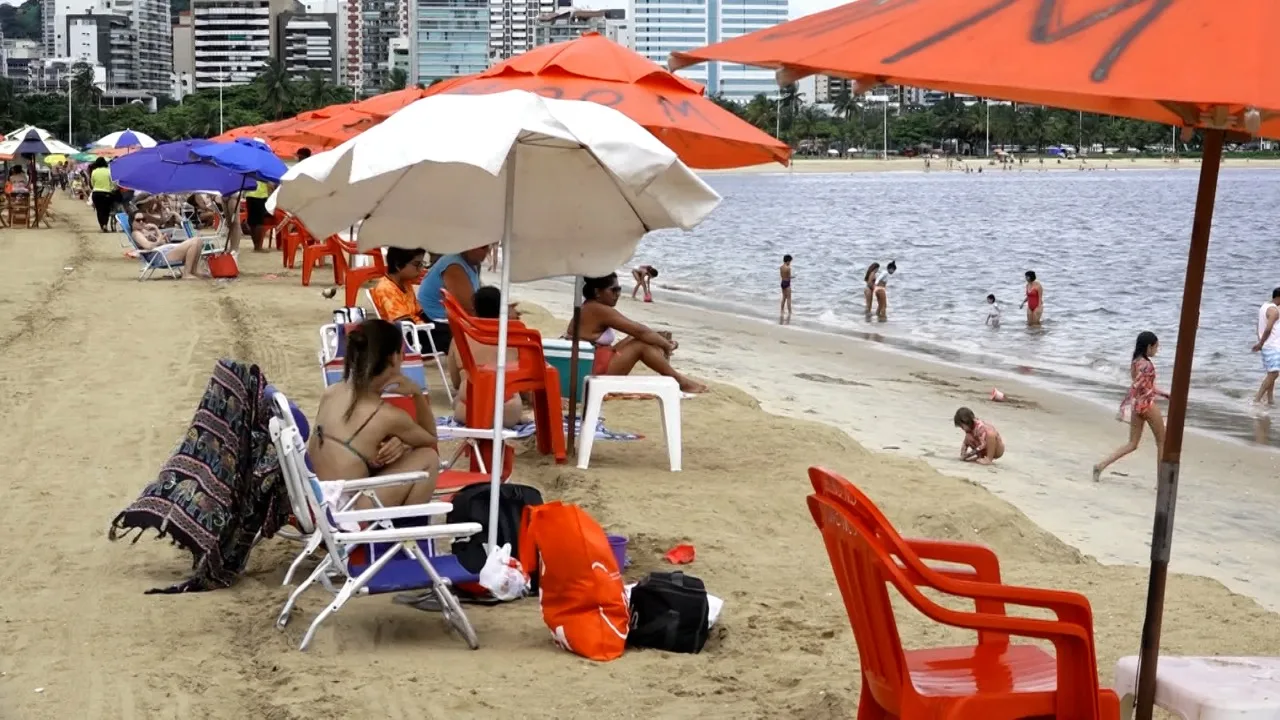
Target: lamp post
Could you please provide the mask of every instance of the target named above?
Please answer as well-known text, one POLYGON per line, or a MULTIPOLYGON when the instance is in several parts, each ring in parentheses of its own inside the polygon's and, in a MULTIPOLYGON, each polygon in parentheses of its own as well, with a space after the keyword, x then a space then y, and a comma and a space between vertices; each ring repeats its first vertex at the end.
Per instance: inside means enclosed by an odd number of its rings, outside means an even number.
POLYGON ((74 78, 72 74, 67 74, 68 87, 67 98, 68 120, 68 128, 67 143, 74 146, 73 132, 72 109, 72 89, 74 78))
POLYGON ((985 98, 984 102, 986 106, 986 119, 985 123, 986 141, 986 157, 990 158, 991 154, 990 135, 990 114, 991 102, 989 98, 985 98))

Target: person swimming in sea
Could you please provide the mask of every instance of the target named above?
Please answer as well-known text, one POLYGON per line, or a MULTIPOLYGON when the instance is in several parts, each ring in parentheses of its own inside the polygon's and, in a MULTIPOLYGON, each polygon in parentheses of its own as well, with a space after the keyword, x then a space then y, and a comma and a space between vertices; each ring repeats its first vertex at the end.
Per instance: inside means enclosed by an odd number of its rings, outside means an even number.
POLYGON ((1025 307, 1027 314, 1027 326, 1037 326, 1041 325, 1044 303, 1044 293, 1042 285, 1038 280, 1035 272, 1029 270, 1024 275, 1026 282, 1026 297, 1019 307, 1025 307))
POLYGON ((783 263, 779 268, 780 276, 781 298, 779 322, 783 322, 784 315, 789 322, 792 314, 792 295, 791 286, 793 277, 791 264, 793 259, 792 255, 786 254, 783 258, 783 263))

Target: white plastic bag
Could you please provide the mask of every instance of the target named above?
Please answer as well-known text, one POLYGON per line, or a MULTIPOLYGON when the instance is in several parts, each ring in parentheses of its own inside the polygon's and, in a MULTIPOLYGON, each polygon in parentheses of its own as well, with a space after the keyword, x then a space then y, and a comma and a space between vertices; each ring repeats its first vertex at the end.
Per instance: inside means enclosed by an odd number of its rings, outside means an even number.
POLYGON ((509 543, 490 552, 479 574, 479 583, 498 600, 509 601, 518 599, 526 593, 527 581, 519 561, 511 557, 511 547, 509 543))

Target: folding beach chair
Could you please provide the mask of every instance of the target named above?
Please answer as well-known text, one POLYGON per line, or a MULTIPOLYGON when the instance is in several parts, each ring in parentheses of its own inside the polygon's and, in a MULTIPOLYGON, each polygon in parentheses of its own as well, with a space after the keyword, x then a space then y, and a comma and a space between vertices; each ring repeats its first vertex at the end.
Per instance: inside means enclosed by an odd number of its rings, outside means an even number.
POLYGON ((478 648, 478 638, 449 585, 458 582, 474 582, 475 576, 467 571, 451 556, 430 557, 419 543, 467 538, 482 530, 478 523, 422 525, 399 528, 386 526, 397 520, 448 515, 453 505, 440 502, 390 508, 378 507, 366 510, 339 509, 325 499, 326 488, 331 495, 365 491, 394 484, 413 482, 426 478, 426 473, 411 473, 360 480, 338 481, 323 486, 307 469, 304 461, 305 445, 296 427, 278 415, 270 420, 270 431, 291 498, 297 504, 297 494, 303 495, 315 529, 327 553, 309 577, 291 593, 278 618, 277 627, 283 630, 300 595, 317 582, 335 597, 313 621, 299 645, 304 651, 321 623, 357 595, 369 595, 431 588, 439 600, 445 624, 458 632, 472 649, 478 648), (338 589, 330 578, 331 573, 344 580, 338 589), (363 523, 375 529, 352 529, 363 523))
MULTIPOLYGON (((424 357, 431 357, 436 365, 450 403, 454 401, 451 384, 445 370, 444 363, 447 354, 439 350, 431 333, 435 328, 435 323, 412 323, 405 321, 400 321, 406 340, 416 351, 420 355, 424 357), (421 347, 420 330, 427 338, 429 348, 421 347)), ((363 290, 370 306, 377 317, 385 320, 369 289, 363 290)))
POLYGON ((121 232, 128 243, 128 247, 137 253, 141 268, 138 281, 149 279, 158 270, 166 271, 173 280, 182 278, 183 267, 180 263, 176 265, 170 262, 165 253, 160 250, 142 250, 132 238, 131 221, 126 213, 117 213, 116 217, 121 232))

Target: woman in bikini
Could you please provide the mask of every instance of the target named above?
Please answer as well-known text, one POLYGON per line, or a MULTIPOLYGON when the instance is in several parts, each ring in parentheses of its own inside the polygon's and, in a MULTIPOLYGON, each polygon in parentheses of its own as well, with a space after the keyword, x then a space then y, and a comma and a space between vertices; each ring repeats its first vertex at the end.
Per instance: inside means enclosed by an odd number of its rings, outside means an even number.
POLYGON ((1131 366, 1131 387, 1120 407, 1121 419, 1127 406, 1131 414, 1129 420, 1130 430, 1128 442, 1091 469, 1094 482, 1100 481, 1102 472, 1109 466, 1137 449, 1141 440, 1144 422, 1150 428, 1156 443, 1156 455, 1158 464, 1163 447, 1165 428, 1162 416, 1156 401, 1159 397, 1167 398, 1168 394, 1156 388, 1156 372, 1152 359, 1159 350, 1158 338, 1153 332, 1143 331, 1137 338, 1131 366))
MULTIPOLYGON (((348 333, 343 381, 326 389, 321 398, 308 450, 317 478, 323 481, 363 478, 405 472, 427 472, 431 476, 427 480, 381 488, 376 491, 379 501, 386 507, 430 502, 439 468, 435 419, 428 400, 419 385, 401 373, 403 338, 396 324, 378 319, 364 320, 348 333), (417 421, 404 411, 383 401, 382 392, 390 388, 413 399, 417 421)), ((372 501, 363 497, 355 503, 358 508, 373 507, 372 501)))
MULTIPOLYGON (((579 338, 595 344, 592 374, 603 375, 628 375, 637 363, 642 363, 657 373, 677 380, 682 391, 692 393, 706 392, 706 386, 676 371, 670 363, 670 356, 679 346, 668 334, 657 332, 622 315, 615 307, 622 290, 616 272, 607 276, 584 279, 583 292, 584 301, 580 311, 581 323, 579 338), (627 338, 617 342, 618 334, 626 334, 627 338)), ((571 321, 567 333, 571 338, 574 329, 571 321)))
POLYGON ((865 311, 868 318, 872 313, 872 309, 875 285, 875 281, 880 269, 880 264, 874 261, 868 268, 864 274, 864 281, 865 287, 864 291, 865 305, 865 311))
POLYGON ((1040 326, 1043 312, 1044 294, 1043 288, 1034 271, 1027 271, 1025 275, 1026 283, 1026 297, 1019 307, 1025 307, 1027 312, 1027 326, 1040 326))
POLYGON ((896 261, 890 261, 885 267, 885 269, 879 271, 874 278, 874 293, 877 309, 877 316, 879 320, 883 321, 887 319, 887 283, 889 279, 896 271, 896 261))

